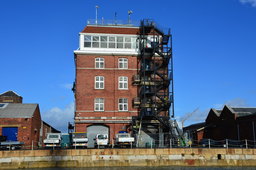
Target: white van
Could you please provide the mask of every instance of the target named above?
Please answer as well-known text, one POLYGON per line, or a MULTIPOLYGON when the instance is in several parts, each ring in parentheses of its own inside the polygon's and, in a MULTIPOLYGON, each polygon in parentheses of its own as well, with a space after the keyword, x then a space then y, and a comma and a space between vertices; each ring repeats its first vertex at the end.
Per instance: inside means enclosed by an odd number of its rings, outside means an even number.
POLYGON ((95 138, 95 148, 108 147, 109 143, 109 141, 108 134, 97 134, 95 138))

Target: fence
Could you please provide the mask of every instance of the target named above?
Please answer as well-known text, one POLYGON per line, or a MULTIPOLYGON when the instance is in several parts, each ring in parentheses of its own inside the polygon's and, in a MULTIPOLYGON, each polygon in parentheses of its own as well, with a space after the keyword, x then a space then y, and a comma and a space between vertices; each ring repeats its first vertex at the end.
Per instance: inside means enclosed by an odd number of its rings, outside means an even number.
POLYGON ((171 139, 168 144, 166 141, 153 140, 149 141, 148 141, 144 147, 139 146, 141 147, 138 148, 228 148, 256 148, 256 141, 248 140, 232 140, 228 139, 222 140, 202 139, 201 141, 195 141, 189 140, 183 141, 178 139, 178 140, 171 139), (164 143, 165 145, 162 144, 164 143))
MULTIPOLYGON (((233 140, 227 139, 223 140, 203 139, 200 141, 195 141, 187 139, 187 140, 174 139, 166 140, 168 139, 161 140, 157 140, 152 138, 144 141, 143 140, 143 144, 140 143, 135 141, 134 143, 124 146, 118 146, 113 143, 111 143, 107 146, 105 147, 110 148, 132 148, 130 149, 137 148, 228 148, 256 148, 256 141, 250 140, 233 140)), ((91 149, 93 148, 81 147, 73 147, 69 144, 57 146, 52 145, 52 147, 47 147, 39 145, 38 146, 38 142, 32 142, 32 145, 11 145, 11 144, 4 147, 1 147, 2 150, 13 150, 17 149, 28 150, 49 149, 55 150, 64 149, 91 149)), ((100 147, 98 146, 94 149, 99 149, 104 147, 100 147)))

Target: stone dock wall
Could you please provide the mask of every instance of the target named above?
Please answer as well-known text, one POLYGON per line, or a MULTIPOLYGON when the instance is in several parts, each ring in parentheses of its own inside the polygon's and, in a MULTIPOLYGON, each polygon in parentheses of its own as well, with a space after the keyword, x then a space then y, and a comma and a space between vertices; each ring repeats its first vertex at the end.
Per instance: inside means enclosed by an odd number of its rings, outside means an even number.
POLYGON ((256 149, 216 149, 188 148, 184 149, 178 148, 168 149, 83 149, 77 150, 73 149, 67 150, 27 150, 5 151, 0 151, 0 169, 34 168, 53 167, 91 167, 114 166, 256 166, 256 149))

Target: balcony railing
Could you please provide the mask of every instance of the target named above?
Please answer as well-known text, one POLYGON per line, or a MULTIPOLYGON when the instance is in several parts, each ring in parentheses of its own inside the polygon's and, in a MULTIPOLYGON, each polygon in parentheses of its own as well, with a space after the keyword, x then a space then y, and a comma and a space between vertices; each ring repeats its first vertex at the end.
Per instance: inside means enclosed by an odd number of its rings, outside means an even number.
POLYGON ((106 20, 102 18, 103 19, 97 19, 99 20, 93 19, 88 19, 87 21, 87 25, 91 25, 106 26, 121 26, 128 27, 126 26, 134 27, 138 27, 140 23, 138 21, 134 21, 130 20, 132 21, 116 20, 106 20))

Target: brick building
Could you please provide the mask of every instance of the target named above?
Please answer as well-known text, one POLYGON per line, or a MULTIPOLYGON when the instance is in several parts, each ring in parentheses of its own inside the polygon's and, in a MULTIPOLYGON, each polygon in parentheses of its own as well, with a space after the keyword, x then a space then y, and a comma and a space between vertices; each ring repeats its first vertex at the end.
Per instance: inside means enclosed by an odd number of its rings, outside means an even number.
POLYGON ((206 119, 205 124, 204 134, 204 138, 208 138, 216 140, 230 139, 235 140, 243 140, 248 139, 246 140, 256 141, 256 130, 255 126, 256 116, 256 108, 239 108, 231 107, 227 105, 225 105, 223 109, 219 110, 211 109, 206 119))
POLYGON ((205 122, 192 125, 188 126, 183 129, 188 135, 189 139, 199 142, 202 139, 212 139, 218 141, 223 141, 227 139, 232 140, 238 141, 242 141, 247 140, 255 145, 253 141, 256 141, 256 108, 246 108, 232 107, 225 105, 222 110, 218 110, 211 108, 206 118, 205 122))
POLYGON ((0 95, 0 103, 22 103, 22 99, 24 99, 19 95, 13 91, 9 91, 5 92, 1 94, 0 95))
POLYGON ((76 71, 76 77, 74 89, 76 102, 75 119, 75 131, 80 132, 87 132, 89 139, 89 147, 93 147, 93 139, 97 133, 109 133, 111 142, 115 134, 119 131, 129 131, 129 127, 131 122, 132 116, 138 116, 138 110, 133 107, 132 101, 137 95, 137 86, 134 86, 132 82, 132 77, 138 73, 136 40, 139 32, 139 27, 124 26, 126 25, 112 26, 87 25, 81 33, 80 31, 80 44, 78 50, 74 51, 76 71))
POLYGON ((7 103, 5 104, 1 104, 0 111, 0 132, 2 136, 7 136, 7 140, 22 141, 26 145, 32 145, 32 140, 36 145, 39 141, 39 134, 41 126, 41 118, 39 108, 37 104, 27 104, 7 103))
POLYGON ((7 140, 24 142, 24 147, 29 148, 33 145, 34 147, 38 147, 43 145, 43 139, 45 139, 47 133, 54 132, 60 132, 55 129, 41 119, 40 110, 38 104, 22 104, 22 97, 18 95, 13 91, 9 91, 4 93, 0 95, 1 100, 0 105, 0 136, 6 136, 7 140))

